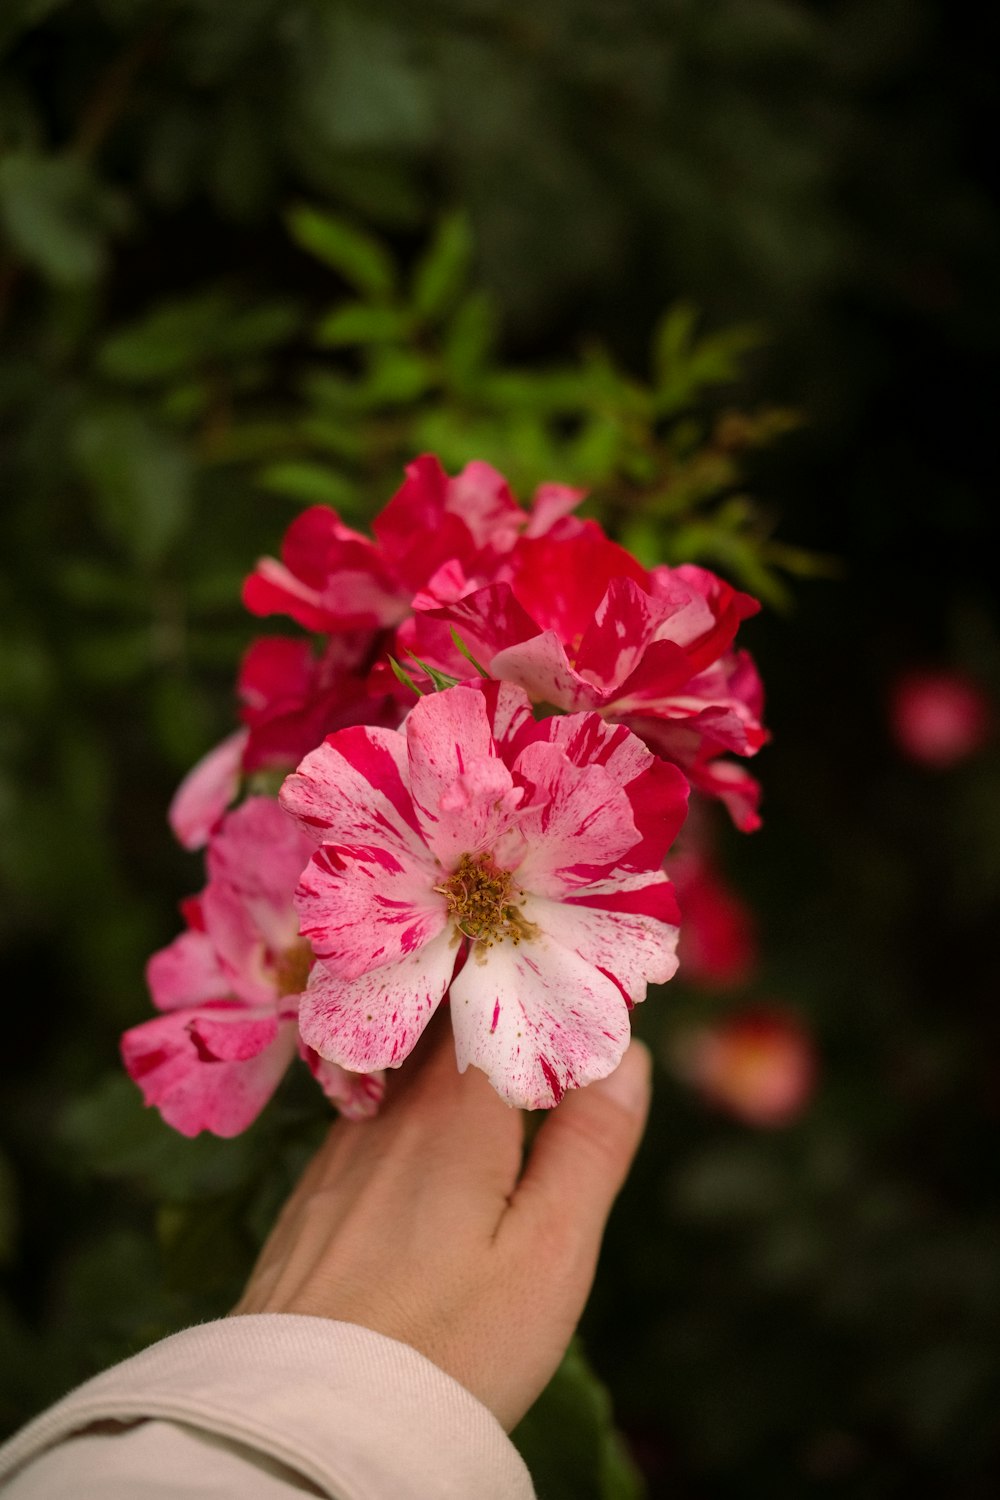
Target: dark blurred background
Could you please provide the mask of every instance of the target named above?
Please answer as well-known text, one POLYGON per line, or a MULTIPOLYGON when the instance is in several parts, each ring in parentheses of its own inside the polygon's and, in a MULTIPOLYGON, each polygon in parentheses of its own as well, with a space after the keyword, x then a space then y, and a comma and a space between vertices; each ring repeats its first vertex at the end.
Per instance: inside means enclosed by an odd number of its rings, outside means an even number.
MULTIPOLYGON (((10 1428, 103 1362, 226 1304, 317 1123, 293 1085, 238 1142, 176 1140, 118 1073, 117 1034, 149 1013, 142 965, 177 930, 176 900, 201 884, 199 860, 173 847, 163 815, 178 778, 233 725, 232 675, 252 629, 238 607, 239 581, 305 502, 327 501, 358 525, 394 491, 407 456, 431 446, 452 466, 483 455, 525 488, 545 477, 589 483, 598 513, 651 558, 694 555, 765 596, 766 611, 744 630, 767 684, 773 744, 761 754, 764 830, 740 836, 709 810, 698 838, 716 887, 692 902, 688 976, 650 1000, 639 1020, 662 1062, 653 1129, 613 1224, 583 1338, 653 1497, 995 1495, 1000 1484, 1000 1207, 997 1200, 1000 878, 1000 654, 993 536, 998 213, 989 192, 997 27, 990 9, 928 0, 438 0, 417 6, 397 0, 6 0, 0 18, 0 920, 6 1016, 0 1106, 0 1419, 10 1428)), ((628 1493, 554 1465, 544 1496, 628 1493)))

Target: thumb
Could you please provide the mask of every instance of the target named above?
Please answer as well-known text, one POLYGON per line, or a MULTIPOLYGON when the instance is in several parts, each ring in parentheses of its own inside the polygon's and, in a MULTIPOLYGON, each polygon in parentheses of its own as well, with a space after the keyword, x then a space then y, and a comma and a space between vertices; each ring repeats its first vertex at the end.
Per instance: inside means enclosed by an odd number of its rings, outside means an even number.
POLYGON ((610 1210, 632 1164, 648 1116, 651 1088, 651 1055, 643 1042, 633 1039, 617 1069, 604 1079, 568 1093, 541 1127, 514 1197, 519 1216, 561 1224, 578 1232, 584 1247, 596 1255, 610 1210))

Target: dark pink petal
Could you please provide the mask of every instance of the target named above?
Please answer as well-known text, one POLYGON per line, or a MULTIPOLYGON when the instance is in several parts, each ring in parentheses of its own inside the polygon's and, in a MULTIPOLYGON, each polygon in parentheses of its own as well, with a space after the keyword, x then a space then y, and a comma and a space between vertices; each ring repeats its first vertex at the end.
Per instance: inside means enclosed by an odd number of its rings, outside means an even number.
POLYGON ((456 947, 449 933, 443 932, 422 948, 399 962, 367 973, 352 981, 339 980, 318 961, 313 970, 307 991, 301 996, 299 1025, 303 1040, 324 1058, 352 1071, 366 1073, 400 1065, 411 1051, 445 993, 455 965, 456 947))
POLYGON ((591 908, 624 916, 646 917, 670 927, 676 927, 680 920, 680 912, 673 886, 662 871, 639 873, 616 873, 564 898, 566 904, 571 907, 591 908))
POLYGON ((731 887, 711 861, 693 853, 685 853, 670 861, 670 875, 676 887, 683 915, 679 954, 681 974, 685 982, 720 990, 741 986, 751 977, 758 964, 758 944, 753 913, 738 891, 731 887))
POLYGON ((188 1137, 205 1130, 231 1138, 248 1127, 270 1099, 295 1051, 295 1024, 247 1012, 243 1007, 200 1007, 155 1018, 127 1031, 120 1042, 126 1070, 141 1089, 146 1103, 159 1109, 166 1122, 188 1137))
POLYGON ((238 792, 243 756, 248 739, 248 732, 244 727, 225 739, 197 763, 180 784, 168 809, 168 822, 179 842, 187 849, 197 849, 204 845, 238 792))
POLYGON ((372 541, 346 526, 328 507, 316 506, 304 511, 291 525, 282 544, 282 562, 264 558, 244 584, 243 603, 254 614, 286 613, 309 630, 322 631, 393 625, 407 613, 406 593, 384 563, 372 541))
POLYGON ((591 624, 612 579, 630 578, 642 588, 648 573, 627 551, 608 539, 595 521, 584 522, 578 534, 568 541, 544 537, 520 542, 515 556, 514 592, 519 602, 535 623, 535 631, 551 629, 573 650, 591 624))
POLYGON ((761 818, 758 811, 761 797, 760 783, 741 765, 723 758, 717 758, 689 768, 687 775, 696 789, 721 800, 736 827, 743 832, 754 832, 761 826, 761 818))
POLYGON ((519 603, 507 583, 496 583, 476 590, 453 602, 427 611, 428 617, 442 621, 456 630, 466 647, 484 668, 489 668, 491 660, 497 653, 535 637, 539 634, 539 626, 519 603))
POLYGON ((583 1085, 610 1073, 621 1059, 629 1038, 628 1006, 618 985, 579 955, 544 935, 515 947, 507 941, 492 948, 480 959, 474 952, 452 984, 450 1005, 460 1072, 471 1064, 481 1069, 501 1096, 517 1108, 547 1108, 559 1102, 567 1089, 583 1085))
POLYGON ((433 890, 443 876, 425 850, 423 862, 414 860, 404 865, 384 846, 346 848, 325 844, 316 850, 302 876, 295 898, 302 933, 326 968, 343 980, 352 980, 369 970, 395 963, 417 951, 445 928, 447 911, 445 897, 433 890))
POLYGON ((452 558, 465 559, 478 548, 464 517, 451 511, 448 503, 449 479, 435 456, 423 455, 407 466, 405 482, 376 518, 373 527, 381 553, 390 563, 396 575, 405 582, 411 595, 426 582, 438 568, 452 558))

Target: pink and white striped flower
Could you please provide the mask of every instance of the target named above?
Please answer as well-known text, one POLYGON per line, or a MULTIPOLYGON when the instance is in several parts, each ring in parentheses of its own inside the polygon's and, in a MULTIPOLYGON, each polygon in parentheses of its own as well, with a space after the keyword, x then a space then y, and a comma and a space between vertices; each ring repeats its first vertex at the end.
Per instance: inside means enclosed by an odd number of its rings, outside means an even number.
POLYGON ((630 1008, 645 997, 648 982, 666 982, 676 969, 677 912, 671 885, 660 867, 686 811, 687 784, 678 769, 654 757, 633 733, 587 712, 535 721, 525 691, 508 683, 457 686, 419 700, 401 730, 351 727, 329 737, 284 784, 280 800, 317 843, 295 895, 302 928, 318 958, 298 1010, 302 1036, 322 1057, 359 1072, 401 1065, 446 994, 450 1003, 459 1069, 477 1065, 511 1105, 548 1108, 572 1088, 611 1073, 628 1045, 630 1008))
POLYGON ((313 962, 312 950, 300 936, 291 894, 314 846, 271 798, 251 798, 227 817, 207 848, 208 883, 202 894, 183 905, 189 928, 151 959, 146 972, 154 1003, 163 1014, 128 1030, 120 1042, 125 1066, 149 1105, 157 1106, 168 1124, 189 1137, 203 1130, 231 1137, 249 1126, 270 1098, 298 1049, 328 1096, 350 1117, 363 1117, 377 1109, 384 1083, 381 1075, 357 1077, 327 1062, 299 1043, 297 1020, 299 1000, 313 962))

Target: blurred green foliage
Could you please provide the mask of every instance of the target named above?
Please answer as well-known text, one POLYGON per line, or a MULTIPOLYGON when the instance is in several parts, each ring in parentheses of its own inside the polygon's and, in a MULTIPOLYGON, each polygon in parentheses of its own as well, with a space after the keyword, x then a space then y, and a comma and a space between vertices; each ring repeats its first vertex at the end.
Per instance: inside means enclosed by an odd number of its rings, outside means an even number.
MULTIPOLYGON (((8 1016, 0 1109, 0 1419, 8 1428, 101 1364, 233 1300, 251 1254, 322 1124, 315 1091, 295 1079, 238 1142, 174 1138, 118 1073, 116 1035, 146 1014, 143 962, 176 932, 175 900, 201 883, 198 861, 172 847, 162 816, 177 779, 232 723, 232 674, 252 628, 237 605, 241 577, 305 503, 331 503, 361 526, 418 450, 493 460, 524 495, 543 478, 589 487, 593 511, 644 558, 700 559, 785 609, 747 632, 771 691, 765 832, 747 841, 718 829, 720 855, 758 910, 766 955, 751 995, 793 1003, 818 1036, 824 1080, 815 1104, 786 1132, 756 1133, 708 1112, 662 1069, 654 1127, 614 1222, 583 1335, 653 1495, 896 1496, 923 1485, 970 1500, 997 1490, 998 1312, 996 918, 1000 785, 995 750, 945 778, 902 766, 885 733, 886 683, 919 656, 962 663, 1000 700, 994 566, 983 528, 996 342, 997 213, 983 187, 992 39, 978 10, 892 0, 621 0, 440 0, 417 8, 394 0, 7 0, 0 16, 0 927, 8 1016), (827 573, 840 556, 849 581, 788 588, 795 576, 827 573)), ((604 1402, 574 1355, 521 1437, 545 1496, 634 1493, 604 1402)), ((673 985, 637 1018, 660 1055, 672 1028, 741 1003, 673 985)))

